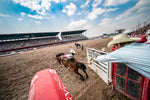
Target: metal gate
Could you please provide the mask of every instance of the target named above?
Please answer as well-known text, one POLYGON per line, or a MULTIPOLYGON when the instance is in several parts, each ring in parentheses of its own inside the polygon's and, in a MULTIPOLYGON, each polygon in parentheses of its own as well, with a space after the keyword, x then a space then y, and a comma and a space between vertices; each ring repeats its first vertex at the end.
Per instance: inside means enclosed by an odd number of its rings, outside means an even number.
POLYGON ((112 63, 112 84, 113 88, 117 89, 120 92, 124 94, 133 99, 138 100, 148 100, 148 96, 150 95, 150 83, 149 79, 148 79, 139 73, 135 71, 129 67, 127 66, 123 63, 112 63))
POLYGON ((105 62, 95 62, 91 61, 90 62, 91 58, 96 58, 98 56, 104 55, 108 53, 102 51, 90 48, 86 48, 87 55, 87 59, 89 63, 91 62, 93 63, 89 65, 90 68, 95 72, 96 72, 99 77, 108 85, 110 84, 112 80, 111 79, 111 63, 105 62))

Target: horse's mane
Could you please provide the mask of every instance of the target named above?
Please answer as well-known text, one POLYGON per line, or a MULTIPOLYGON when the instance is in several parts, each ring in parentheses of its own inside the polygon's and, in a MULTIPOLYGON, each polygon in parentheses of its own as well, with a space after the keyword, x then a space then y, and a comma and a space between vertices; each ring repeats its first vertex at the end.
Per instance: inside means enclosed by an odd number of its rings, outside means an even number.
POLYGON ((64 55, 64 53, 59 53, 55 56, 58 57, 64 55))

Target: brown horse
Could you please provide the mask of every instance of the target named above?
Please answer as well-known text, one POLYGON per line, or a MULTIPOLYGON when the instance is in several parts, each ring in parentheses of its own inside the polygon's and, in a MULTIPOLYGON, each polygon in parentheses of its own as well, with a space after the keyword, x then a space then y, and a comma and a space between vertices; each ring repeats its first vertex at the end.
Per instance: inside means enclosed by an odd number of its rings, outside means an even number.
POLYGON ((87 79, 88 77, 88 76, 86 72, 86 66, 82 63, 78 62, 73 58, 70 59, 64 58, 61 56, 65 54, 64 53, 60 53, 56 55, 56 60, 60 63, 58 64, 62 64, 68 69, 72 69, 76 74, 80 76, 82 81, 84 81, 84 79, 82 75, 82 73, 81 75, 78 71, 79 67, 85 74, 87 79))

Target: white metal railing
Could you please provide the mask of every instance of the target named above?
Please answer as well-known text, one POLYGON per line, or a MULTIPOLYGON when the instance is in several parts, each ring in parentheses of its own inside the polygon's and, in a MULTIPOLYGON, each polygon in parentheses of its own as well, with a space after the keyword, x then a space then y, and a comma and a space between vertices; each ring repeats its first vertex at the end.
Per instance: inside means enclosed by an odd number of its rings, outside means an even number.
POLYGON ((111 79, 111 63, 105 62, 94 62, 90 59, 92 58, 96 58, 98 56, 105 55, 108 53, 106 52, 105 52, 91 48, 86 48, 87 55, 87 59, 89 63, 91 62, 93 63, 89 65, 90 68, 95 72, 96 72, 99 77, 108 85, 109 85, 112 80, 111 79))

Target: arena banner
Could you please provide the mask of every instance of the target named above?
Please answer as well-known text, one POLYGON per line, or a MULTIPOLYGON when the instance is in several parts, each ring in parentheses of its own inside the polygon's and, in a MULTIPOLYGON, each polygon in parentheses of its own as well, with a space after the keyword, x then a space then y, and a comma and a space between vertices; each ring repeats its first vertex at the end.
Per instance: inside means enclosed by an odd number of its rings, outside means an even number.
POLYGON ((32 79, 30 88, 28 100, 73 100, 72 96, 70 94, 66 88, 61 81, 55 70, 51 69, 46 69, 41 71, 40 71, 36 73, 32 79))
POLYGON ((94 62, 90 59, 92 58, 96 58, 98 56, 104 55, 108 53, 102 51, 91 48, 86 48, 87 55, 87 59, 89 63, 92 63, 88 66, 96 73, 97 73, 97 74, 108 86, 110 84, 112 80, 111 79, 111 63, 105 62, 94 62))

